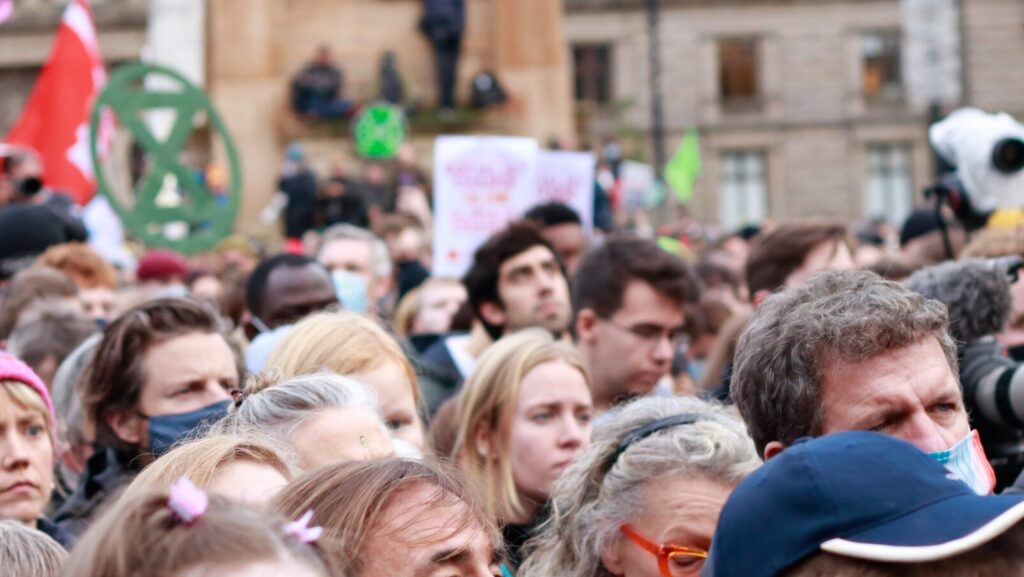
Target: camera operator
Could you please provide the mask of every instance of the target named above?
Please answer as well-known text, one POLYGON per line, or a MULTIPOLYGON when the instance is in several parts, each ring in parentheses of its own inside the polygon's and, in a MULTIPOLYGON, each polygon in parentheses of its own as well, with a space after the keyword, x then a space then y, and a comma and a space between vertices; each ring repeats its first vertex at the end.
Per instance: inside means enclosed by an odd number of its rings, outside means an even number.
POLYGON ((907 279, 907 287, 924 296, 944 302, 949 310, 950 332, 959 344, 960 380, 964 393, 964 400, 974 428, 979 431, 986 454, 997 476, 997 491, 1013 483, 1024 466, 1024 365, 1007 357, 995 337, 1004 327, 1009 318, 1012 306, 1010 286, 1016 271, 1024 262, 1019 256, 997 259, 947 262, 920 270, 907 279))

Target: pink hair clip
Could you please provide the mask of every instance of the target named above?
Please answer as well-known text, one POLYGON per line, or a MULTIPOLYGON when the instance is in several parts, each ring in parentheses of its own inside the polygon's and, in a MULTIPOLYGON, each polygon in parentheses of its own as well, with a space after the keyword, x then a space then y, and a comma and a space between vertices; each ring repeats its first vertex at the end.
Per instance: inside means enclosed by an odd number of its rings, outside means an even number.
POLYGON ((301 518, 285 525, 284 532, 293 537, 303 544, 310 544, 316 542, 323 532, 323 528, 319 526, 311 527, 309 525, 314 514, 313 510, 308 510, 301 518))
POLYGON ((206 493, 190 481, 187 477, 183 476, 171 486, 169 494, 168 506, 181 521, 188 524, 193 522, 206 512, 208 504, 208 497, 206 493))

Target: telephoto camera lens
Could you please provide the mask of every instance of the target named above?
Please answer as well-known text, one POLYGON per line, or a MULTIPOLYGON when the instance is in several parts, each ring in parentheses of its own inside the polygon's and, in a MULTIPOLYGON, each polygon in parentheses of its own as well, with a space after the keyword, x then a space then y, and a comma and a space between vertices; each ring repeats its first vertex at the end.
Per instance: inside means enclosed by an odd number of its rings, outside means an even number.
POLYGON ((992 161, 995 168, 999 171, 1005 174, 1013 173, 1021 170, 1024 166, 1024 140, 1017 138, 1006 138, 997 142, 993 148, 992 161))

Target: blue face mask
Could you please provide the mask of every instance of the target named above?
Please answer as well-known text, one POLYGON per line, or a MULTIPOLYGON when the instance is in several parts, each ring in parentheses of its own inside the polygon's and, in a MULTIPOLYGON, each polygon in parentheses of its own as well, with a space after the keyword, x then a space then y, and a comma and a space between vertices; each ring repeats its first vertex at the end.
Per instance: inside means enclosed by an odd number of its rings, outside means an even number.
POLYGON ((364 277, 345 270, 334 270, 331 275, 337 298, 345 310, 361 314, 369 311, 368 292, 368 283, 364 277))
POLYGON ((147 417, 149 422, 148 434, 149 438, 149 451, 156 456, 161 456, 178 442, 191 436, 201 434, 214 422, 227 414, 227 409, 232 401, 224 400, 187 413, 167 415, 160 415, 147 417))

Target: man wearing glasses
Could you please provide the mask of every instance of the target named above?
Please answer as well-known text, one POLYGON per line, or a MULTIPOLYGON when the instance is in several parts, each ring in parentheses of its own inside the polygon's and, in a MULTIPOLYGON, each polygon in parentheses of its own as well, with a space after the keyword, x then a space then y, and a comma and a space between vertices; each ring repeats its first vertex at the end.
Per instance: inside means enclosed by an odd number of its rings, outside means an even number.
POLYGON ((612 236, 603 245, 584 256, 575 277, 573 300, 577 311, 576 326, 579 347, 586 357, 591 372, 595 410, 602 412, 629 398, 650 394, 669 371, 674 353, 681 340, 685 323, 684 305, 699 300, 699 284, 693 272, 681 259, 662 250, 653 242, 629 236, 612 236))

